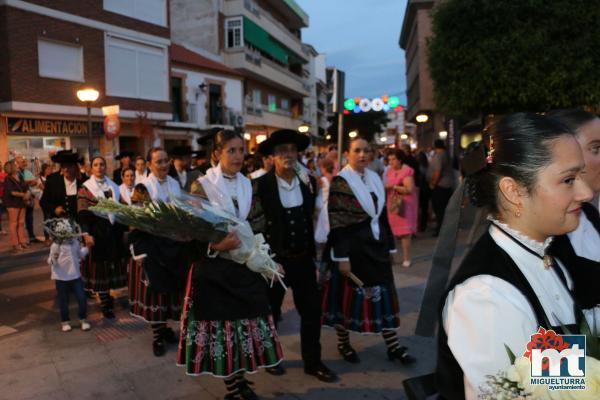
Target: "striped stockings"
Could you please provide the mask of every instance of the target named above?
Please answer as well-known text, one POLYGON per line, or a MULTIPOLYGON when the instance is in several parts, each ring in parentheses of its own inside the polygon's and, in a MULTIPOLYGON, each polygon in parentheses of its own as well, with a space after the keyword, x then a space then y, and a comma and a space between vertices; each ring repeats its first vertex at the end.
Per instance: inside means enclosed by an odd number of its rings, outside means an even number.
MULTIPOLYGON (((393 351, 399 347, 398 339, 397 334, 395 330, 383 330, 381 333, 387 348, 389 351, 393 351)), ((349 335, 349 331, 340 325, 335 325, 336 334, 338 339, 338 345, 350 345, 349 335)))

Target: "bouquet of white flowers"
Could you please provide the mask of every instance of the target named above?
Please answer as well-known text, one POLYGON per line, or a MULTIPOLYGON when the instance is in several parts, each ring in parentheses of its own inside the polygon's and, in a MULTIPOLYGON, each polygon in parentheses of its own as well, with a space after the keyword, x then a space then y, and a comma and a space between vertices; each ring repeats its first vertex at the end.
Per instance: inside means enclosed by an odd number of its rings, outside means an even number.
MULTIPOLYGON (((517 358, 511 350, 505 345, 511 363, 510 367, 495 374, 487 376, 487 381, 480 388, 480 398, 497 400, 512 399, 523 399, 582 400, 600 399, 600 340, 592 331, 585 318, 583 318, 580 327, 580 332, 586 337, 585 378, 585 389, 579 390, 552 390, 547 384, 532 384, 530 356, 532 349, 567 348, 569 344, 563 342, 562 336, 558 335, 552 330, 547 330, 541 327, 533 336, 523 356, 517 358)), ((562 327, 566 334, 571 334, 565 326, 562 327)))
POLYGON ((82 233, 79 225, 75 222, 65 218, 54 218, 43 221, 44 229, 51 237, 53 241, 59 244, 81 237, 82 233))
POLYGON ((219 254, 223 257, 245 265, 254 272, 259 273, 272 284, 277 279, 283 286, 282 275, 279 271, 279 265, 274 261, 268 245, 261 234, 255 235, 247 221, 241 220, 223 210, 218 206, 198 197, 185 194, 169 203, 160 201, 147 203, 142 207, 129 206, 117 203, 111 200, 100 199, 97 205, 89 209, 98 215, 112 219, 116 219, 119 223, 159 236, 178 241, 188 241, 197 240, 203 242, 217 242, 221 240, 230 232, 234 232, 241 242, 241 247, 219 254))

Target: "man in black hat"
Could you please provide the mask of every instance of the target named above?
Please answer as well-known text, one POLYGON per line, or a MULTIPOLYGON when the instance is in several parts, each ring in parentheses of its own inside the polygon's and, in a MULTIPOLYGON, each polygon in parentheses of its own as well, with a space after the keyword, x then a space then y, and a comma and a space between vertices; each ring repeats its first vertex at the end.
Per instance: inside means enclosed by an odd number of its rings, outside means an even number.
POLYGON ((190 186, 192 182, 188 182, 189 178, 189 169, 191 162, 192 151, 190 146, 186 145, 181 145, 173 148, 168 154, 172 157, 172 161, 168 175, 178 181, 182 190, 190 186))
POLYGON ((47 176, 47 178, 42 196, 40 200, 40 205, 44 210, 46 214, 55 217, 67 217, 76 221, 77 215, 77 192, 82 185, 82 180, 78 178, 78 167, 79 155, 69 150, 64 150, 56 153, 51 159, 54 162, 60 164, 60 170, 47 176))
POLYGON ((192 159, 190 168, 187 174, 187 180, 186 185, 184 188, 185 191, 189 192, 191 188, 191 184, 206 173, 206 171, 200 168, 206 161, 206 151, 202 150, 197 150, 192 152, 192 159))
MULTIPOLYGON (((301 319, 300 335, 301 339, 301 350, 305 373, 317 377, 320 381, 329 382, 337 381, 337 376, 322 363, 320 339, 321 326, 320 319, 321 311, 316 277, 315 248, 313 229, 313 215, 315 206, 316 182, 297 162, 299 152, 305 150, 309 143, 309 137, 292 130, 281 130, 273 132, 267 140, 261 143, 258 150, 262 155, 273 155, 274 169, 253 181, 253 196, 251 209, 248 219, 254 231, 263 233, 275 256, 275 260, 280 263, 285 271, 285 284, 292 288, 294 303, 301 319)), ((269 299, 274 319, 276 322, 281 315, 281 307, 285 292, 279 284, 269 289, 269 299)), ((270 374, 279 375, 286 372, 281 366, 266 369, 270 374)))
POLYGON ((114 158, 120 162, 120 167, 113 171, 113 181, 118 185, 122 185, 122 172, 123 168, 132 167, 131 163, 131 159, 134 155, 134 153, 130 151, 122 151, 114 158))

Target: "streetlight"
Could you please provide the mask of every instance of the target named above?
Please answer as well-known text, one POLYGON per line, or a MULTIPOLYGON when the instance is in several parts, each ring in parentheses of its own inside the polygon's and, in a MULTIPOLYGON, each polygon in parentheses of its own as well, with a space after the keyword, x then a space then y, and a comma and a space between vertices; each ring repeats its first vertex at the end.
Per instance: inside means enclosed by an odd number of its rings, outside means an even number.
POLYGON ((443 140, 445 140, 447 138, 448 134, 448 132, 444 130, 445 131, 440 131, 438 134, 439 138, 443 140))
POLYGON ((429 117, 427 114, 420 114, 416 116, 416 121, 420 123, 424 123, 428 121, 429 117))
POLYGON ((86 88, 77 91, 77 95, 78 99, 86 104, 87 110, 88 134, 88 156, 90 163, 92 156, 92 131, 91 108, 91 104, 97 100, 99 96, 99 92, 92 88, 86 88))
POLYGON ((332 136, 329 134, 325 136, 326 140, 331 140, 332 136))
POLYGON ((358 132, 355 130, 353 130, 348 133, 348 134, 350 138, 354 138, 358 136, 358 132))
POLYGON ((406 134, 401 134, 400 138, 403 140, 407 140, 408 139, 408 135, 406 134))
POLYGON ((303 124, 298 127, 298 131, 301 133, 306 133, 308 132, 310 128, 309 125, 303 123, 303 124))

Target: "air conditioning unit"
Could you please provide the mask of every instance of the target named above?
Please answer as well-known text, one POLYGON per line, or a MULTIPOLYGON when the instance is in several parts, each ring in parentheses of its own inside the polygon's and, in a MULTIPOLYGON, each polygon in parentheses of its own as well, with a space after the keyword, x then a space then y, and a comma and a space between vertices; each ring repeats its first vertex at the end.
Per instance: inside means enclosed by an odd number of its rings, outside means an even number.
POLYGON ((242 114, 234 111, 229 111, 228 120, 229 120, 229 124, 235 127, 243 127, 244 125, 244 119, 242 114))

